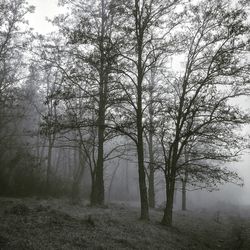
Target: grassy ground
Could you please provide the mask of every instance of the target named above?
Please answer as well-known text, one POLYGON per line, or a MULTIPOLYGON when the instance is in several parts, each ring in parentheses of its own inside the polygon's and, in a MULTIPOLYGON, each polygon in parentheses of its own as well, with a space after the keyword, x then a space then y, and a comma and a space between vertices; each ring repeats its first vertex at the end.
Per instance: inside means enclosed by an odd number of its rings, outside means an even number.
POLYGON ((71 205, 69 201, 60 200, 11 199, 5 198, 0 198, 0 249, 21 249, 25 250, 34 249, 121 249, 195 249, 199 250, 206 249, 228 249, 237 250, 243 249, 250 250, 250 217, 242 217, 231 214, 220 214, 212 212, 175 212, 174 217, 174 224, 173 228, 167 228, 159 224, 162 215, 162 211, 152 210, 150 222, 143 222, 138 220, 139 216, 139 209, 124 206, 126 205, 111 205, 106 208, 92 208, 81 205, 71 205))

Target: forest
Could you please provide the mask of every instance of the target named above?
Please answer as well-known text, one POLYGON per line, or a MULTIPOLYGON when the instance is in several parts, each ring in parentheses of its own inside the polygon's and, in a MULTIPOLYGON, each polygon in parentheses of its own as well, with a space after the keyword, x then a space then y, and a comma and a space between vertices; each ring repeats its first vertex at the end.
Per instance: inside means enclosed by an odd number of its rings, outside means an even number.
MULTIPOLYGON (((142 223, 150 232, 150 222, 157 221, 158 236, 176 226, 184 215, 179 211, 175 214, 176 192, 181 194, 181 211, 188 211, 187 198, 189 191, 203 189, 211 191, 218 189, 222 184, 231 183, 240 186, 244 185, 243 177, 233 166, 249 148, 250 137, 245 128, 249 125, 250 112, 240 104, 243 98, 250 98, 250 49, 249 2, 241 0, 59 0, 57 4, 65 10, 48 21, 55 27, 55 31, 41 34, 30 27, 27 16, 35 12, 35 7, 24 0, 0 0, 0 207, 5 208, 0 221, 5 217, 5 225, 9 224, 6 215, 16 214, 26 217, 35 211, 33 202, 40 200, 50 202, 47 206, 40 204, 40 213, 49 212, 52 220, 58 217, 68 222, 69 218, 64 214, 50 210, 51 203, 57 200, 61 207, 73 206, 68 211, 78 208, 86 212, 103 213, 114 205, 115 217, 128 216, 130 209, 136 223, 142 223), (18 205, 8 208, 18 200, 18 205), (66 204, 60 204, 67 198, 66 204)), ((126 247, 119 245, 99 246, 80 243, 77 247, 58 245, 43 247, 33 243, 18 243, 8 247, 6 236, 1 235, 6 228, 0 226, 0 245, 0 249, 229 249, 215 246, 188 246, 185 241, 184 247, 150 246, 126 242, 126 247)), ((83 223, 90 231, 105 220, 89 215, 83 223)), ((249 249, 244 240, 233 249, 249 249)), ((221 215, 217 214, 214 221, 220 226, 221 215)), ((125 244, 123 238, 117 244, 125 244)))

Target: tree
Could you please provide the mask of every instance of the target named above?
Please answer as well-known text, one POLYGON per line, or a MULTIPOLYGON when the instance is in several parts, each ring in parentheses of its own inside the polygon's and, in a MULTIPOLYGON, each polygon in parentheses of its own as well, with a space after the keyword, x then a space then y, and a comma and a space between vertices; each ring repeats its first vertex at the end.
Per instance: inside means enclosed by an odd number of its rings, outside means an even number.
MULTIPOLYGON (((180 161, 185 147, 194 136, 200 136, 207 139, 212 142, 214 151, 219 158, 219 154, 217 150, 225 149, 225 154, 229 159, 232 152, 229 146, 233 149, 237 148, 237 138, 235 134, 235 128, 247 121, 246 117, 242 111, 230 103, 230 100, 237 97, 248 93, 246 83, 246 66, 242 59, 246 44, 243 36, 248 32, 248 28, 245 23, 246 15, 242 9, 238 8, 234 9, 230 9, 230 3, 226 1, 211 1, 208 3, 205 1, 190 6, 189 16, 184 27, 189 31, 183 30, 184 45, 187 49, 184 71, 181 78, 175 77, 170 86, 169 90, 173 87, 170 92, 172 95, 164 109, 168 115, 162 123, 161 136, 161 142, 164 154, 165 164, 164 170, 166 182, 166 208, 165 208, 162 223, 166 225, 172 225, 172 217, 173 201, 176 178, 180 161)), ((214 158, 213 154, 207 155, 207 159, 214 158)), ((217 171, 210 169, 212 174, 217 171)))
POLYGON ((242 152, 246 147, 246 140, 241 136, 237 136, 229 131, 225 131, 223 126, 219 131, 211 128, 205 135, 197 136, 190 141, 185 147, 181 162, 178 167, 177 181, 181 181, 182 185, 182 210, 187 210, 186 201, 187 191, 191 191, 199 189, 207 189, 211 191, 218 189, 218 186, 228 182, 233 184, 242 185, 242 180, 234 170, 227 166, 228 163, 238 161, 242 152))
POLYGON ((155 199, 154 180, 155 165, 154 154, 154 147, 153 143, 154 131, 154 106, 154 102, 153 98, 155 83, 154 84, 155 78, 155 70, 151 68, 151 75, 149 91, 149 121, 148 138, 146 135, 148 146, 149 155, 148 178, 148 191, 149 203, 149 207, 154 208, 155 206, 155 199))
POLYGON ((21 83, 23 74, 23 69, 25 66, 23 59, 24 53, 27 48, 28 42, 30 39, 28 32, 25 28, 21 29, 21 25, 25 24, 25 15, 28 13, 33 11, 33 7, 27 6, 24 0, 16 0, 14 1, 5 1, 0 4, 0 73, 0 142, 6 138, 6 134, 2 133, 4 128, 4 127, 8 127, 8 123, 14 118, 7 114, 10 114, 11 106, 15 107, 14 106, 15 101, 15 97, 14 93, 17 88, 17 85, 21 83))
POLYGON ((155 133, 157 126, 157 118, 159 110, 159 106, 161 102, 161 96, 162 94, 160 88, 160 83, 161 81, 159 76, 156 75, 160 73, 160 65, 154 65, 151 69, 148 79, 149 85, 147 90, 148 94, 148 109, 145 115, 145 130, 144 132, 148 148, 148 153, 147 157, 146 162, 148 161, 148 167, 146 172, 148 179, 148 195, 149 207, 154 208, 155 206, 155 172, 157 168, 156 157, 157 159, 157 149, 155 137, 155 133))
POLYGON ((122 76, 120 83, 122 95, 122 101, 113 113, 113 118, 112 123, 116 125, 116 130, 130 137, 135 144, 137 149, 139 181, 141 209, 141 219, 145 220, 149 220, 148 207, 148 199, 144 159, 144 133, 145 125, 144 123, 145 111, 148 107, 147 102, 147 89, 146 76, 157 61, 163 60, 164 56, 169 52, 168 48, 171 43, 170 34, 172 30, 178 23, 179 19, 175 22, 165 20, 174 20, 169 16, 175 15, 174 10, 180 1, 160 1, 152 0, 144 1, 136 0, 134 1, 121 1, 121 25, 120 29, 126 39, 119 49, 121 58, 119 68, 119 72, 122 76), (121 119, 117 119, 118 112, 120 115, 121 119))
POLYGON ((52 163, 53 149, 55 142, 57 134, 60 130, 56 123, 58 114, 57 107, 59 103, 55 98, 55 94, 58 90, 57 84, 60 83, 61 74, 55 71, 51 65, 47 64, 44 68, 40 67, 43 71, 43 80, 45 84, 45 94, 44 109, 42 116, 42 120, 40 126, 40 133, 46 137, 47 141, 47 158, 46 181, 46 189, 48 194, 51 190, 52 176, 52 167, 53 169, 52 163))
POLYGON ((1 1, 0 6, 0 163, 1 173, 10 171, 11 166, 9 164, 12 159, 12 154, 10 157, 10 152, 15 153, 17 149, 13 149, 16 141, 17 144, 17 131, 19 132, 17 124, 20 122, 24 115, 24 108, 21 104, 23 91, 22 86, 24 82, 26 65, 24 62, 24 57, 29 43, 31 39, 29 30, 27 29, 25 17, 28 13, 33 12, 33 7, 27 5, 27 3, 23 0, 17 0, 11 1, 7 0, 5 1, 1 1))
POLYGON ((115 77, 114 70, 117 58, 117 49, 119 38, 114 33, 114 29, 118 13, 114 12, 115 1, 106 0, 94 1, 90 2, 88 1, 80 0, 75 2, 67 1, 61 1, 61 4, 67 4, 71 9, 71 16, 60 16, 54 20, 54 23, 60 27, 60 31, 67 39, 67 44, 72 49, 68 50, 64 48, 65 54, 70 60, 72 64, 68 65, 57 65, 71 85, 79 86, 84 93, 84 98, 90 98, 94 103, 95 121, 88 125, 97 127, 97 152, 96 167, 94 172, 93 185, 93 191, 91 197, 91 205, 102 205, 104 202, 104 182, 103 178, 104 150, 104 143, 109 133, 105 125, 107 111, 112 103, 114 88, 115 77))

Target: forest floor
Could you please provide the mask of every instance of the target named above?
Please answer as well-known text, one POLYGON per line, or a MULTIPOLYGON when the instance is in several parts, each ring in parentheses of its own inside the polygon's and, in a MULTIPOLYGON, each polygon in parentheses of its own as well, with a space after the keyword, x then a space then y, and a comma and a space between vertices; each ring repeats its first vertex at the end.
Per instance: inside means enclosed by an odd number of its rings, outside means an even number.
POLYGON ((25 250, 34 249, 68 249, 148 249, 152 250, 157 249, 191 249, 203 250, 208 249, 232 249, 230 250, 250 249, 250 210, 244 214, 225 211, 225 212, 198 211, 194 212, 189 211, 183 212, 179 211, 175 211, 174 216, 174 226, 170 229, 159 224, 163 212, 159 210, 150 210, 151 221, 147 222, 143 222, 139 220, 139 209, 130 207, 123 204, 114 204, 104 208, 91 208, 85 205, 72 205, 69 201, 52 199, 47 200, 27 199, 0 198, 0 249, 21 249, 25 250))

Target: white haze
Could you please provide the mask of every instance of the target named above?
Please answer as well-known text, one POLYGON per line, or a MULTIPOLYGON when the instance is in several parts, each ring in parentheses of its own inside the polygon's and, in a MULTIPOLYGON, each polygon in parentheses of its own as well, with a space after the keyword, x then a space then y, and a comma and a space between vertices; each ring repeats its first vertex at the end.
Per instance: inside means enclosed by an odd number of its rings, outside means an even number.
MULTIPOLYGON (((229 204, 240 205, 250 205, 250 151, 244 154, 241 161, 233 164, 234 168, 237 169, 240 175, 244 180, 244 186, 242 187, 236 186, 232 184, 227 184, 221 187, 220 191, 209 192, 207 191, 195 191, 188 194, 188 203, 192 208, 197 206, 202 207, 207 206, 209 207, 215 204, 222 202, 229 204)), ((56 30, 56 28, 50 23, 45 18, 52 18, 56 15, 63 11, 63 8, 59 8, 57 5, 57 0, 28 0, 28 3, 36 7, 35 13, 28 16, 29 23, 36 33, 37 32, 43 34, 45 34, 56 30)), ((250 112, 250 98, 248 97, 237 99, 237 104, 243 107, 250 112)), ((250 126, 245 126, 244 132, 250 134, 250 126)), ((177 199, 179 200, 182 198, 177 193, 177 199)), ((181 63, 176 63, 172 62, 176 65, 175 66, 179 64, 181 67, 181 63)))

